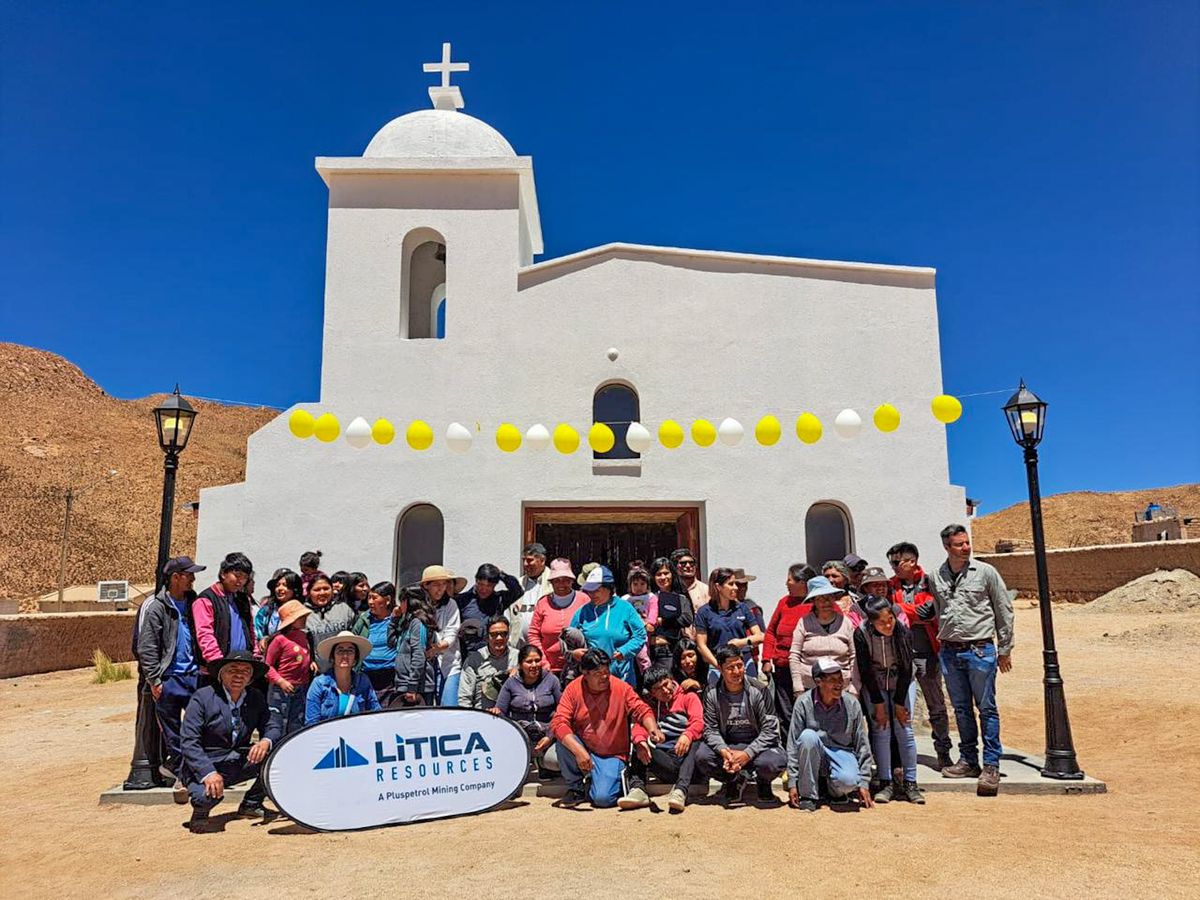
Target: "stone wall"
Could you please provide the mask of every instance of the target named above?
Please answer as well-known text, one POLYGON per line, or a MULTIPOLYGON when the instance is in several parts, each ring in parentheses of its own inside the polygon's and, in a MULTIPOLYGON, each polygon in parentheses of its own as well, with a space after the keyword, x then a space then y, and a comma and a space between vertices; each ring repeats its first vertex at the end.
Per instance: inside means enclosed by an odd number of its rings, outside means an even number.
POLYGON ((94 651, 99 648, 115 661, 132 660, 131 643, 135 612, 114 612, 20 615, 0 615, 0 677, 11 677, 91 666, 94 651))
MULTIPOLYGON (((1089 601, 1136 578, 1158 570, 1185 569, 1200 575, 1200 539, 1141 543, 1047 550, 1047 562, 1052 599, 1073 602, 1089 601)), ((1019 591, 1021 596, 1036 597, 1037 587, 1034 555, 1031 551, 1003 554, 976 554, 979 558, 991 563, 1000 571, 1008 587, 1019 591)))

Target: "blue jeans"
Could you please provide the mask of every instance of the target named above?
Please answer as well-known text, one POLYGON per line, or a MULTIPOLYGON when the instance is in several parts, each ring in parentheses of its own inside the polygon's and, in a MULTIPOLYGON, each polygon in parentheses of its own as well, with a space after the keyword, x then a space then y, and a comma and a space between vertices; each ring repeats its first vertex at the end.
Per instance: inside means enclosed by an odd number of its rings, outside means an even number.
POLYGON ((271 685, 268 690, 267 698, 268 706, 272 719, 279 718, 282 736, 304 727, 305 722, 307 698, 305 687, 299 687, 290 695, 275 685, 271 685))
POLYGON ((868 698, 867 703, 871 708, 868 717, 871 730, 870 741, 880 781, 890 781, 892 776, 891 744, 894 733, 905 780, 916 782, 917 750, 911 720, 915 700, 916 684, 915 679, 910 685, 906 701, 906 705, 910 718, 908 725, 902 727, 895 717, 890 696, 885 698, 884 705, 888 713, 888 723, 886 728, 879 728, 874 716, 876 706, 868 698))
POLYGON ((867 786, 854 753, 844 749, 827 747, 819 733, 811 729, 801 731, 797 744, 788 746, 789 789, 794 784, 801 799, 819 800, 819 778, 823 775, 828 777, 830 793, 835 797, 843 797, 857 792, 859 788, 867 786))
POLYGON ((995 695, 995 682, 997 671, 997 656, 995 646, 991 644, 959 651, 951 650, 943 646, 940 652, 940 660, 946 684, 955 713, 959 737, 960 759, 975 767, 979 765, 978 745, 980 726, 976 723, 975 710, 977 706, 983 734, 983 765, 999 766, 1001 755, 1000 724, 995 695))
POLYGON ((445 678, 440 694, 440 700, 439 705, 445 707, 456 707, 459 705, 458 700, 459 688, 461 673, 456 673, 445 678))
MULTIPOLYGON (((614 807, 623 792, 623 778, 626 764, 618 757, 604 757, 589 751, 593 765, 588 793, 592 804, 598 808, 614 807)), ((583 791, 584 778, 574 754, 561 741, 556 744, 558 762, 568 789, 583 791)))

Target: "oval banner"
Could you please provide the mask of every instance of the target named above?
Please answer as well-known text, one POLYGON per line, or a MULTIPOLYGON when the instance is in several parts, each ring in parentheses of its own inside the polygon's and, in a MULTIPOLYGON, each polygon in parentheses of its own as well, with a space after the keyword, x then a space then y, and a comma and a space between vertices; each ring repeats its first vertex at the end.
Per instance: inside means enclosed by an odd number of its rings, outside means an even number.
POLYGON ((523 730, 511 720, 479 710, 423 707, 372 712, 327 720, 290 734, 272 751, 263 769, 263 779, 271 798, 281 811, 298 824, 324 831, 353 830, 484 812, 507 802, 520 792, 530 767, 531 747, 523 730))

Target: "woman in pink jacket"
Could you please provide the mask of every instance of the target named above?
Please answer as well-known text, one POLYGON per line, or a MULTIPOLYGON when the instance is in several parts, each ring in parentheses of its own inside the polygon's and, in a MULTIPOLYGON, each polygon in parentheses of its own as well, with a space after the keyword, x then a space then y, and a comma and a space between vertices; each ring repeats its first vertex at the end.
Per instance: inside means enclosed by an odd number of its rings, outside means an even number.
POLYGON ((543 666, 560 676, 566 662, 560 643, 562 631, 569 625, 576 610, 590 602, 588 595, 576 589, 576 577, 568 560, 560 558, 551 561, 549 579, 553 591, 538 600, 532 613, 527 643, 540 649, 543 655, 543 666))

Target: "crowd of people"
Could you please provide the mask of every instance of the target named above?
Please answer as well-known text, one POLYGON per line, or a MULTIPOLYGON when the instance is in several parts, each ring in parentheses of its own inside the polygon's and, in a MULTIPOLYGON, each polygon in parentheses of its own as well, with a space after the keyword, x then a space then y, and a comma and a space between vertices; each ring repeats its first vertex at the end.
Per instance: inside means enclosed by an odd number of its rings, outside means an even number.
POLYGON ((917 753, 912 722, 917 689, 925 696, 936 756, 931 766, 947 778, 976 778, 979 795, 997 794, 1001 748, 994 679, 1011 668, 1013 617, 1010 596, 994 567, 972 558, 969 534, 960 524, 942 530, 946 559, 934 572, 922 570, 916 545, 900 541, 886 552, 891 575, 853 553, 815 568, 797 562, 785 574, 786 591, 769 618, 748 594, 755 577, 740 568, 718 567, 702 580, 691 549, 630 566, 623 597, 608 566, 590 561, 576 574, 570 559, 552 559, 538 542, 524 547, 520 577, 487 563, 478 567, 473 584, 442 565, 427 566, 416 584, 371 583, 363 572, 324 572, 316 550, 274 572, 256 602, 253 563, 241 552, 225 556, 214 583, 196 594, 195 576, 205 569, 184 556, 167 561, 162 588, 139 613, 137 650, 140 672, 153 698, 178 802, 192 804, 191 829, 207 830, 210 811, 233 783, 253 782, 237 812, 250 817, 264 816, 260 766, 278 740, 305 725, 376 709, 441 705, 479 709, 512 719, 530 738, 537 777, 567 783, 561 806, 648 808, 647 779, 668 783, 667 807, 682 813, 694 782, 717 779, 721 803, 738 804, 751 783, 759 806, 781 805, 772 783, 782 774, 790 807, 811 813, 822 803, 926 802, 917 780, 917 753), (953 761, 943 684, 956 715, 959 758, 953 761))

